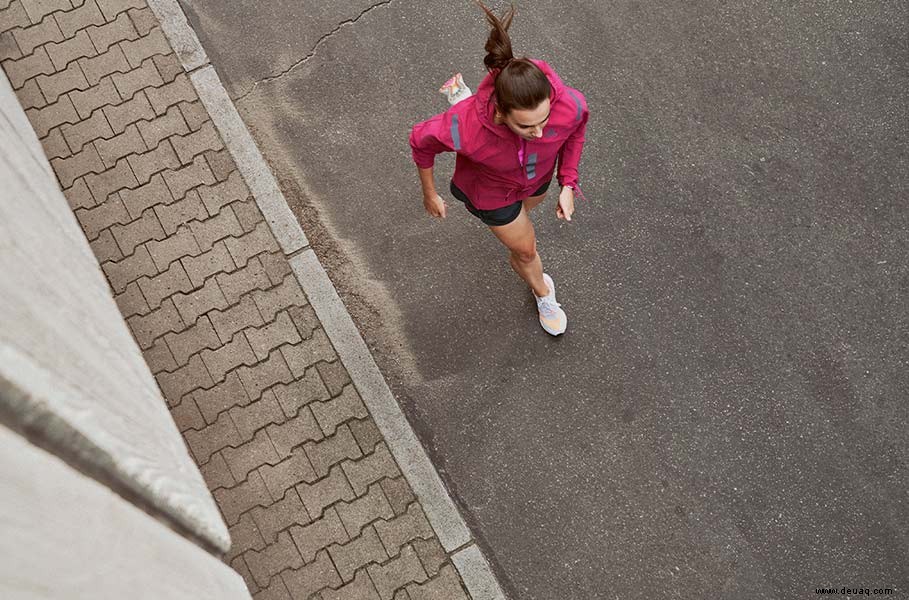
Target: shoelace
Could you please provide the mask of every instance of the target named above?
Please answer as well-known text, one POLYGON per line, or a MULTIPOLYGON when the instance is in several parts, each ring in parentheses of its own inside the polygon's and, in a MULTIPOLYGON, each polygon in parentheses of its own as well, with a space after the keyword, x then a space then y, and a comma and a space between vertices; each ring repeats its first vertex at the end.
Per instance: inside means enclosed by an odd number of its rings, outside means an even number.
POLYGON ((540 298, 537 304, 539 312, 543 314, 543 316, 548 318, 557 316, 558 312, 558 309, 561 305, 557 302, 548 298, 540 298))

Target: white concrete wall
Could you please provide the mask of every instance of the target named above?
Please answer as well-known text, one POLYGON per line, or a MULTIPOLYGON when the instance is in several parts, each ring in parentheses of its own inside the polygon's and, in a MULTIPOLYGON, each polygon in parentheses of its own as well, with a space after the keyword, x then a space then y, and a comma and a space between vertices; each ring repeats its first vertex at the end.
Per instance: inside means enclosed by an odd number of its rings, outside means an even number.
MULTIPOLYGON (((227 530, 213 500, 188 453, 155 382, 114 301, 103 274, 59 187, 38 141, 7 80, 0 69, 0 422, 39 440, 54 453, 76 464, 113 489, 122 486, 139 496, 137 502, 161 511, 165 520, 178 523, 223 551, 230 545, 227 530)), ((4 496, 0 496, 0 514, 8 511, 4 496)), ((32 517, 39 521, 42 515, 36 512, 32 517)))
POLYGON ((250 600, 242 577, 223 563, 112 493, 108 488, 74 470, 53 455, 31 444, 19 435, 0 425, 0 586, 0 598, 11 600, 250 600))

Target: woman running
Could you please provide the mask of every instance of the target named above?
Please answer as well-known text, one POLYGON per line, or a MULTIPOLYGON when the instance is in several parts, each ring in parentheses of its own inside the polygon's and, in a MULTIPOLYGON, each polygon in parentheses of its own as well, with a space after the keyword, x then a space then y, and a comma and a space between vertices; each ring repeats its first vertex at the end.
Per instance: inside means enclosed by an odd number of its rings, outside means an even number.
POLYGON ((435 189, 433 170, 435 154, 447 151, 457 152, 456 167, 450 186, 451 194, 466 205, 467 210, 483 222, 510 252, 509 261, 512 268, 530 287, 535 296, 541 325, 550 335, 561 335, 567 327, 567 317, 556 300, 553 279, 544 272, 536 247, 535 231, 527 213, 542 202, 558 163, 557 179, 561 189, 556 210, 557 218, 572 221, 575 192, 581 197, 577 169, 585 138, 588 110, 584 96, 578 91, 565 85, 549 65, 540 60, 514 57, 508 31, 514 16, 514 5, 499 19, 478 0, 492 29, 484 48, 487 53, 484 62, 489 72, 475 94, 457 103, 446 112, 414 126, 409 139, 418 169, 426 212, 435 217, 445 218, 448 206, 435 189))

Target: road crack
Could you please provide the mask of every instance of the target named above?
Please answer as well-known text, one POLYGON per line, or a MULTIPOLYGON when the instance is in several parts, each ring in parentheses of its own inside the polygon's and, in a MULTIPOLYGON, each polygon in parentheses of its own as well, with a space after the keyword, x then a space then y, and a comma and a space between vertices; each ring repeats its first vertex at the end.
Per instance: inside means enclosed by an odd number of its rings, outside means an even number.
POLYGON ((379 7, 390 4, 393 0, 385 0, 370 6, 362 11, 354 18, 340 22, 335 28, 320 37, 306 56, 292 64, 291 66, 277 74, 266 77, 253 83, 251 87, 234 99, 234 103, 239 103, 252 93, 260 84, 276 80, 284 77, 314 57, 320 45, 345 27, 354 24, 362 18, 366 14, 379 7))

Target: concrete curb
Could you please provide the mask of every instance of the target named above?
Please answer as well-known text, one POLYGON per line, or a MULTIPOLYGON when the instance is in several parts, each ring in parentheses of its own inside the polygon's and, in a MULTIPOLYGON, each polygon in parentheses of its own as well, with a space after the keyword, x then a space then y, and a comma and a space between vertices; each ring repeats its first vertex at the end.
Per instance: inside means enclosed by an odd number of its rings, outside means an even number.
POLYGON ((473 542, 469 530, 389 388, 332 283, 312 250, 306 237, 292 213, 269 168, 245 125, 176 0, 146 0, 161 22, 163 30, 192 80, 200 99, 207 110, 290 264, 292 269, 336 351, 410 485, 418 498, 431 525, 446 552, 450 553, 454 564, 474 600, 504 600, 505 596, 479 547, 473 542))

